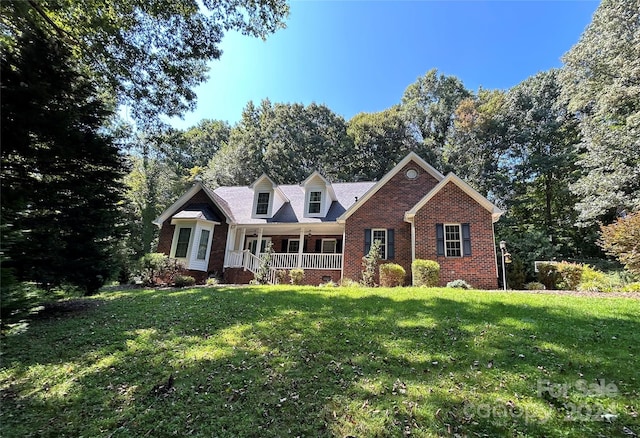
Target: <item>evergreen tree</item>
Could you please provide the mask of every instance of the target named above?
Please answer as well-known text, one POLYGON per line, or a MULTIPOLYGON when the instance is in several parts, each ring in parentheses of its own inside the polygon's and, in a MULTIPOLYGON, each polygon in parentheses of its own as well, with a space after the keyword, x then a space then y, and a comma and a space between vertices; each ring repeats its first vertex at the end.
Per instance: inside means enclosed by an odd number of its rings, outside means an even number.
POLYGON ((22 30, 21 35, 9 44, 3 39, 1 66, 2 88, 1 116, 2 138, 2 234, 3 250, 7 257, 6 266, 13 269, 17 279, 33 281, 49 286, 67 283, 80 287, 88 294, 95 292, 112 272, 112 249, 117 239, 120 216, 118 205, 121 199, 121 188, 118 182, 123 173, 123 162, 113 141, 103 131, 107 118, 112 115, 111 109, 96 92, 95 84, 76 71, 69 49, 34 26, 22 30))

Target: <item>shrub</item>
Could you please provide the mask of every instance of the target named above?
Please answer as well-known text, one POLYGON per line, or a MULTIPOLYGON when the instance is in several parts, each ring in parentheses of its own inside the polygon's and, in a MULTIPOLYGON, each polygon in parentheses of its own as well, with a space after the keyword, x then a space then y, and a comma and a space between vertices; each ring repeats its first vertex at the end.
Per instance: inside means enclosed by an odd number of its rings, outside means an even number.
POLYGON ((601 237, 598 243, 605 251, 606 253, 614 256, 624 265, 626 269, 635 274, 640 274, 640 251, 638 251, 638 243, 640 240, 640 211, 618 219, 612 224, 605 226, 601 226, 601 237))
POLYGON ((162 253, 150 253, 145 255, 139 260, 138 265, 139 275, 143 284, 147 286, 154 286, 160 284, 173 284, 176 276, 185 271, 184 265, 179 261, 175 259, 171 259, 166 255, 162 253))
POLYGON ((215 286, 219 285, 219 281, 218 278, 214 277, 209 277, 206 281, 206 286, 215 286))
POLYGON ((289 275, 291 284, 296 285, 301 285, 303 282, 305 274, 303 269, 293 269, 289 271, 289 275))
POLYGON ((562 290, 575 290, 578 286, 580 284, 583 270, 583 265, 574 263, 562 262, 557 265, 557 270, 559 277, 559 282, 557 283, 557 287, 562 290))
POLYGON ((278 284, 285 284, 287 279, 287 271, 285 270, 276 270, 275 274, 276 280, 278 284))
POLYGON ((381 243, 379 240, 375 240, 372 244, 369 251, 367 255, 362 258, 362 285, 366 287, 372 287, 376 286, 375 279, 376 268, 380 259, 380 255, 381 243))
POLYGON ((380 285, 384 287, 392 287, 403 286, 406 273, 405 269, 401 266, 397 264, 393 263, 386 263, 379 266, 380 285))
POLYGON ((446 287, 449 288, 470 289, 473 287, 465 281, 461 279, 458 279, 447 283, 446 287))
POLYGON ((532 282, 525 284, 525 286, 524 286, 526 290, 546 290, 545 285, 539 282, 532 282))
POLYGON ((609 292, 613 290, 612 283, 606 274, 595 269, 587 265, 584 264, 580 284, 577 286, 577 290, 591 292, 609 292))
POLYGON ((187 275, 177 275, 174 279, 174 286, 177 287, 186 287, 195 285, 196 282, 194 277, 187 275))
POLYGON ((507 266, 507 286, 512 289, 516 290, 520 290, 524 288, 524 284, 526 280, 526 273, 525 269, 524 264, 521 258, 514 256, 513 258, 513 262, 507 266))
POLYGON ((269 278, 271 261, 271 255, 273 251, 273 245, 271 241, 268 241, 264 252, 260 254, 260 261, 257 272, 254 275, 254 280, 259 284, 266 284, 269 282, 269 278))
POLYGON ((622 289, 623 292, 640 292, 640 282, 633 282, 635 283, 630 283, 624 286, 622 289))
POLYGON ((555 262, 547 262, 539 264, 538 269, 538 278, 539 282, 545 286, 545 289, 555 290, 557 287, 558 278, 557 263, 555 262))
POLYGON ((417 259, 412 262, 412 278, 414 286, 436 287, 439 283, 440 266, 437 262, 430 260, 417 259))

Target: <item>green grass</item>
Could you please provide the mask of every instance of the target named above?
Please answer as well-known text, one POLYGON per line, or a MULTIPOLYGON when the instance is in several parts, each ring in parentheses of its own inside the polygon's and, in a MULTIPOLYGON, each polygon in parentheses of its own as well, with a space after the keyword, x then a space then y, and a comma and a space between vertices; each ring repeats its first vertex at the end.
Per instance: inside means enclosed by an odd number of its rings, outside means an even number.
POLYGON ((3 337, 0 376, 0 434, 4 437, 50 436, 91 437, 196 436, 257 437, 308 436, 362 437, 403 436, 630 436, 629 431, 640 435, 640 299, 600 298, 435 289, 401 288, 392 289, 285 287, 221 287, 178 290, 141 290, 106 292, 88 301, 97 304, 81 310, 39 318, 3 337), (173 374, 174 384, 170 391, 155 390, 173 374), (609 421, 602 421, 602 414, 617 415, 609 421), (594 386, 598 378, 604 381, 603 387, 594 386))

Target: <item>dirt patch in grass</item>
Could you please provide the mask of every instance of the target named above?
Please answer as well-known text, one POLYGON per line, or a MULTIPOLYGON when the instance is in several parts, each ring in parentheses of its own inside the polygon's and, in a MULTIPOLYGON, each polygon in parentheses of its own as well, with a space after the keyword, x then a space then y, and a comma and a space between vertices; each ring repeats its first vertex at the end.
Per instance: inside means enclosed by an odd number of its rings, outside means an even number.
POLYGON ((73 316, 90 311, 103 304, 103 300, 78 298, 79 299, 73 299, 49 302, 45 303, 42 308, 33 316, 38 319, 61 318, 59 317, 73 316))

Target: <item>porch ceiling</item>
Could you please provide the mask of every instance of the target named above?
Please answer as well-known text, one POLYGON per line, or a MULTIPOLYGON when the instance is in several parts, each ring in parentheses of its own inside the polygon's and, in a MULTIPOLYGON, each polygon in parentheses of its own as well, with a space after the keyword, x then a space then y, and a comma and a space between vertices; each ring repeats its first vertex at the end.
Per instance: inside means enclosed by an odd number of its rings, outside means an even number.
POLYGON ((344 232, 344 226, 339 224, 331 223, 333 224, 265 224, 257 227, 255 224, 245 225, 238 225, 238 230, 246 229, 246 235, 258 234, 262 227, 262 236, 283 235, 299 235, 302 229, 305 235, 310 233, 313 235, 318 235, 341 234, 344 232))

